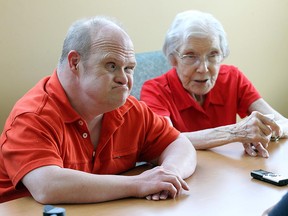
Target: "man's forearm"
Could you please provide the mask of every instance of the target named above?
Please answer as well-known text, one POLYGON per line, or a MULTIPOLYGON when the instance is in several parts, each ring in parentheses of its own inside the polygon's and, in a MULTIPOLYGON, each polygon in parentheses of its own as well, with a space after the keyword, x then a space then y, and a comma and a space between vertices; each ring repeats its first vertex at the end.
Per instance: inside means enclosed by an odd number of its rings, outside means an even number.
POLYGON ((192 175, 195 170, 197 162, 197 158, 195 149, 191 144, 187 138, 182 135, 180 135, 177 140, 170 144, 161 155, 159 159, 159 165, 161 165, 169 170, 177 172, 183 179, 187 178, 192 175))
POLYGON ((47 166, 32 171, 24 177, 23 182, 29 190, 36 201, 45 204, 74 203, 93 203, 118 199, 126 197, 135 196, 136 194, 132 182, 132 177, 115 175, 100 175, 87 173, 79 171, 51 166, 47 166))

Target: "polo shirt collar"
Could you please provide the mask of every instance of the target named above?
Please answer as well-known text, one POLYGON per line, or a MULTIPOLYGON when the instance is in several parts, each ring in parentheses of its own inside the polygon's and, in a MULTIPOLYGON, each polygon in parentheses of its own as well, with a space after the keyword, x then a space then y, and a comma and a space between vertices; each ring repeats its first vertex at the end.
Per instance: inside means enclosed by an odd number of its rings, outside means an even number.
POLYGON ((224 95, 220 93, 224 90, 219 88, 221 87, 220 86, 216 84, 220 81, 219 80, 218 78, 214 86, 208 94, 209 94, 209 99, 210 97, 209 101, 211 104, 220 105, 226 105, 224 104, 225 102, 224 95))
POLYGON ((189 93, 184 89, 175 69, 177 68, 172 68, 169 72, 168 70, 167 76, 168 82, 170 86, 171 94, 176 105, 178 110, 181 111, 192 107, 197 109, 202 110, 209 106, 210 102, 212 104, 224 105, 224 99, 222 94, 221 96, 221 90, 220 92, 216 83, 213 89, 209 92, 206 95, 206 99, 205 99, 203 107, 201 107, 189 93))
POLYGON ((106 118, 109 117, 109 118, 113 116, 113 118, 118 120, 121 121, 123 120, 123 117, 129 110, 130 109, 134 106, 133 96, 129 96, 124 104, 124 105, 121 106, 116 109, 109 112, 105 113, 106 118))
MULTIPOLYGON (((53 98, 56 102, 59 107, 61 107, 60 111, 62 115, 64 120, 66 123, 70 123, 79 120, 81 117, 73 108, 71 105, 63 88, 59 81, 56 68, 48 81, 46 85, 46 90, 49 96, 53 98)), ((125 103, 125 104, 118 108, 105 114, 106 115, 111 116, 111 114, 115 118, 119 120, 119 124, 121 122, 123 118, 122 116, 132 107, 134 103, 130 95, 125 103)))
POLYGON ((59 109, 62 115, 64 120, 66 123, 70 123, 78 120, 81 118, 79 114, 75 111, 71 105, 65 92, 62 86, 59 81, 56 69, 55 69, 53 73, 47 83, 45 88, 48 95, 53 98, 55 102, 56 102, 58 107, 61 107, 61 109, 59 109))

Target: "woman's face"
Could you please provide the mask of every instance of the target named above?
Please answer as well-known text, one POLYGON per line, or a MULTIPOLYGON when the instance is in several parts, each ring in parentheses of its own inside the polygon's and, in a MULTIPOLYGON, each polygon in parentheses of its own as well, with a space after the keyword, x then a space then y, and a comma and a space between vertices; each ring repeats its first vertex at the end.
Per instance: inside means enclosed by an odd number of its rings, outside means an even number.
POLYGON ((208 93, 214 86, 218 76, 221 61, 223 60, 222 56, 219 41, 219 39, 215 37, 189 37, 186 41, 174 54, 174 61, 173 65, 176 69, 180 80, 184 88, 192 95, 204 95, 208 93))

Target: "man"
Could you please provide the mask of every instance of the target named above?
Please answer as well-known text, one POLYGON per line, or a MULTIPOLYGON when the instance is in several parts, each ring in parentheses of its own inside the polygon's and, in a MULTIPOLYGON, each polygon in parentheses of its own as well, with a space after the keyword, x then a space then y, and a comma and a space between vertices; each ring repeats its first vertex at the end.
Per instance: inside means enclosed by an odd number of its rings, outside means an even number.
POLYGON ((168 121, 154 114, 144 104, 129 96, 133 82, 133 71, 136 65, 133 45, 129 36, 115 21, 101 17, 97 17, 78 21, 71 26, 65 39, 61 57, 57 68, 52 75, 42 80, 16 103, 5 125, 0 142, 1 147, 0 160, 0 202, 31 195, 35 200, 43 204, 64 203, 84 203, 99 202, 129 197, 144 197, 155 200, 173 198, 183 189, 188 190, 188 186, 184 180, 194 172, 196 164, 195 150, 189 141, 169 125, 168 121), (153 162, 159 166, 135 176, 124 176, 116 175, 134 167, 137 161, 153 162))

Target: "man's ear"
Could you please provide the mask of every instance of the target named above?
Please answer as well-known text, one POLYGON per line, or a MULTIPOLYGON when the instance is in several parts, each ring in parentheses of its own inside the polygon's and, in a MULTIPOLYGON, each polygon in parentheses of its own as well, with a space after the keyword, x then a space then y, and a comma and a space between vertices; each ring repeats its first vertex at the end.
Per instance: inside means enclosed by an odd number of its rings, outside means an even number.
POLYGON ((70 70, 74 72, 78 71, 79 67, 78 69, 79 66, 78 64, 80 61, 81 57, 77 51, 73 50, 72 50, 68 53, 67 60, 68 58, 68 63, 70 70))

